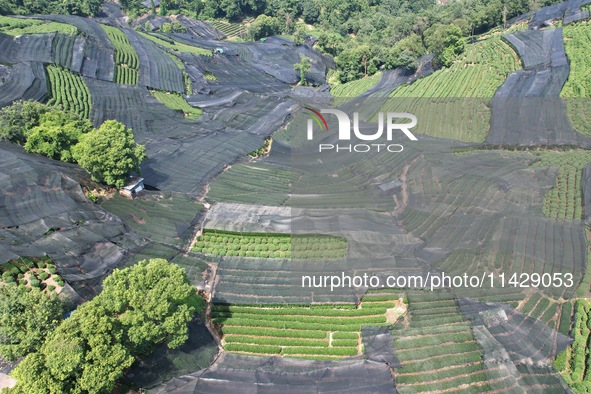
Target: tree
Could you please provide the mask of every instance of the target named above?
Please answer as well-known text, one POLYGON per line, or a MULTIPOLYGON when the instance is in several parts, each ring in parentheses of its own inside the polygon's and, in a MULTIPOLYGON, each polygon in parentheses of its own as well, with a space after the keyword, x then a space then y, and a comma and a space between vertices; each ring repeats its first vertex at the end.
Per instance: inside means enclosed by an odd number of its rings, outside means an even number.
POLYGON ((82 135, 92 129, 92 124, 87 120, 83 120, 78 117, 66 112, 58 111, 54 110, 41 115, 39 119, 39 125, 25 131, 26 141, 24 147, 27 152, 41 154, 56 160, 68 162, 73 162, 73 158, 71 152, 71 147, 77 144, 82 135))
POLYGON ((294 38, 293 40, 295 45, 303 45, 306 39, 306 31, 305 27, 299 26, 295 29, 297 30, 294 33, 294 38))
POLYGON ((84 135, 79 143, 72 148, 73 157, 91 176, 94 181, 101 182, 121 188, 125 185, 127 175, 133 171, 139 172, 139 165, 146 157, 144 147, 135 143, 131 129, 114 120, 107 120, 99 128, 84 135))
POLYGON ((53 107, 34 101, 24 101, 20 100, 15 102, 11 105, 0 109, 0 140, 8 140, 17 143, 24 144, 26 140, 25 135, 25 131, 39 125, 40 117, 47 112, 51 111, 53 107))
POLYGON ((47 334, 57 327, 63 317, 64 306, 57 298, 54 293, 48 294, 37 289, 28 289, 24 287, 6 285, 0 287, 0 356, 10 361, 39 350, 44 341, 47 334))
POLYGON ((258 40, 262 38, 281 33, 284 25, 278 18, 269 16, 263 14, 257 17, 255 21, 250 25, 248 32, 249 37, 254 40, 258 40))
POLYGON ((299 71, 300 73, 300 82, 298 82, 302 85, 306 85, 306 74, 309 73, 311 68, 310 59, 306 57, 300 57, 300 62, 295 64, 294 65, 294 70, 299 71))
POLYGON ((452 24, 446 25, 440 24, 436 24, 425 31, 425 43, 428 50, 434 54, 436 64, 449 67, 457 57, 460 54, 464 51, 464 41, 461 28, 452 24))
POLYGON ((18 382, 14 389, 16 393, 36 394, 47 393, 108 393, 114 388, 115 383, 132 364, 137 356, 151 352, 158 343, 166 342, 169 348, 176 348, 188 339, 188 323, 194 315, 197 296, 194 289, 188 282, 183 269, 162 259, 151 259, 122 270, 116 270, 103 282, 103 291, 97 296, 79 307, 56 328, 38 352, 29 354, 12 373, 18 382))
POLYGON ((404 50, 399 56, 398 61, 399 67, 401 67, 407 70, 411 71, 415 71, 418 67, 419 65, 416 54, 408 50, 404 50))
POLYGON ((305 22, 309 24, 313 24, 318 22, 320 15, 320 6, 318 1, 312 0, 308 0, 303 3, 302 16, 305 22))

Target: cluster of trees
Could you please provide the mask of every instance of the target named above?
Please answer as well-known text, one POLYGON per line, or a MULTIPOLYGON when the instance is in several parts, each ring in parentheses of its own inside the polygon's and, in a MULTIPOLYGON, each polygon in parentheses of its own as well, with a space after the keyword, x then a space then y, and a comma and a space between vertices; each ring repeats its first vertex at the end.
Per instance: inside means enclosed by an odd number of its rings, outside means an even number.
POLYGON ((135 143, 132 130, 114 120, 105 121, 98 129, 94 129, 89 121, 72 112, 67 112, 52 106, 33 101, 18 101, 9 106, 0 109, 0 140, 8 140, 23 145, 27 152, 39 154, 58 160, 77 163, 89 173, 94 181, 100 182, 120 188, 124 186, 128 173, 135 171, 139 173, 139 165, 146 157, 144 147, 135 143))
MULTIPOLYGON (((503 25, 510 18, 562 0, 452 0, 443 5, 433 0, 219 0, 161 0, 159 14, 164 15, 179 13, 202 19, 223 18, 236 21, 246 16, 257 17, 249 29, 249 37, 256 40, 266 36, 283 33, 294 34, 300 44, 302 35, 296 22, 300 19, 320 30, 318 48, 335 57, 338 72, 336 76, 342 83, 375 73, 380 68, 404 67, 413 71, 418 65, 417 59, 424 53, 434 53, 436 65, 447 66, 463 51, 464 37, 482 33, 496 26, 503 25)), ((14 0, 0 0, 0 14, 7 4, 22 4, 23 13, 38 13, 63 12, 93 15, 102 0, 85 0, 81 3, 68 0, 59 7, 72 3, 80 10, 60 10, 51 5, 56 1, 37 2, 14 0)), ((140 0, 122 0, 121 4, 128 13, 135 16, 146 11, 140 0)))
POLYGON ((95 16, 100 13, 104 0, 16 0, 0 0, 0 15, 19 15, 42 14, 67 14, 83 16, 95 16))
POLYGON ((293 34, 300 44, 302 34, 295 23, 301 18, 305 23, 314 24, 321 32, 317 48, 335 57, 338 72, 336 76, 342 83, 375 73, 380 68, 387 69, 401 67, 413 70, 418 67, 417 58, 426 53, 434 53, 436 65, 448 67, 463 50, 465 37, 482 33, 493 27, 504 24, 507 19, 560 0, 456 0, 440 6, 435 0, 247 0, 198 1, 196 5, 190 0, 165 0, 169 7, 179 10, 188 10, 195 16, 202 19, 224 18, 235 21, 245 16, 258 17, 249 30, 249 37, 256 40, 269 35, 285 33, 293 34))
POLYGON ((2 355, 26 356, 12 374, 19 383, 12 389, 7 389, 8 393, 38 394, 53 393, 107 393, 113 389, 116 382, 133 363, 138 356, 149 354, 158 344, 166 343, 169 348, 177 348, 188 339, 188 323, 202 304, 194 289, 188 282, 183 269, 162 259, 152 259, 122 270, 116 270, 104 280, 102 293, 80 306, 67 319, 63 319, 63 305, 54 297, 35 290, 28 291, 10 286, 0 286, 0 351, 2 355))

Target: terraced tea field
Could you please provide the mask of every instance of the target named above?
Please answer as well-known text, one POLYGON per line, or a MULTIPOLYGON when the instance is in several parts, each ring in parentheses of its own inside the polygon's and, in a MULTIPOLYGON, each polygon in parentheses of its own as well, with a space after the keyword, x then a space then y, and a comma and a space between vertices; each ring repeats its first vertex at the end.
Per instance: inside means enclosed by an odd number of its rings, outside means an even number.
POLYGON ((588 392, 591 388, 591 357, 589 354, 589 340, 591 332, 589 327, 591 323, 591 318, 590 314, 591 308, 591 301, 588 299, 579 299, 574 304, 574 317, 570 331, 570 335, 574 338, 574 342, 563 352, 557 356, 554 365, 556 369, 560 372, 567 383, 577 392, 581 393, 588 392))
POLYGON ((100 25, 104 29, 115 48, 115 59, 116 63, 115 78, 117 83, 122 84, 130 84, 134 85, 138 83, 139 64, 139 60, 136 52, 126 35, 118 28, 106 25, 100 25))
POLYGON ((500 33, 476 43, 467 45, 465 52, 451 67, 441 69, 408 85, 403 85, 394 90, 390 96, 392 104, 401 103, 421 120, 417 131, 423 134, 469 142, 481 142, 485 140, 490 122, 490 110, 487 105, 489 100, 505 80, 508 73, 521 69, 521 62, 514 50, 502 41, 500 33))
POLYGON ((223 342, 225 351, 256 355, 279 355, 300 358, 323 359, 335 359, 362 354, 361 325, 378 326, 395 323, 387 320, 386 311, 399 306, 398 293, 370 293, 363 298, 359 307, 353 304, 324 304, 307 306, 297 305, 213 305, 211 315, 213 322, 223 335, 223 342))
POLYGON ((378 72, 370 76, 359 80, 357 80, 348 82, 343 84, 337 85, 331 88, 331 93, 333 97, 338 98, 349 98, 356 97, 367 91, 378 83, 381 77, 381 72, 378 72))
POLYGON ((65 110, 75 112, 83 117, 89 119, 92 107, 92 103, 90 92, 82 77, 67 70, 59 67, 52 66, 48 66, 47 70, 51 87, 51 98, 48 102, 49 104, 59 106, 65 110))
POLYGON ((329 258, 341 258, 346 256, 348 251, 346 239, 338 237, 325 235, 301 235, 258 233, 240 233, 225 231, 204 229, 203 235, 198 237, 193 247, 193 251, 211 255, 268 258, 289 258, 306 259, 329 258))
POLYGON ((239 36, 243 36, 247 32, 247 28, 246 24, 231 23, 223 21, 216 20, 208 22, 215 28, 223 33, 229 37, 239 36))
POLYGON ((580 133, 590 135, 591 133, 591 111, 589 103, 591 96, 591 74, 589 71, 591 68, 591 59, 588 55, 588 49, 591 45, 591 26, 588 22, 581 24, 575 24, 564 27, 563 32, 565 51, 570 63, 570 73, 561 93, 561 97, 565 98, 569 117, 575 129, 580 133))
POLYGON ((553 152, 535 153, 541 159, 535 165, 559 167, 555 186, 545 194, 544 199, 543 211, 546 216, 555 218, 571 220, 582 218, 583 205, 581 192, 582 188, 581 180, 583 168, 591 161, 591 152, 583 151, 571 151, 567 152, 553 152))

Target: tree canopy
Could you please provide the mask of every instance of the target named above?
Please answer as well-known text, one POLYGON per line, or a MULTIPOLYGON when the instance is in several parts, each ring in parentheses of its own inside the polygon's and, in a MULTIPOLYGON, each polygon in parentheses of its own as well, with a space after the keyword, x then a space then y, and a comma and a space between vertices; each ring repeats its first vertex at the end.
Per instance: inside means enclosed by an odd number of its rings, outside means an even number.
POLYGON ((52 331, 63 320, 64 307, 53 292, 49 294, 38 289, 30 289, 8 285, 0 286, 0 356, 11 361, 35 351, 38 351, 45 340, 46 335, 52 331))
POLYGON ((106 120, 99 129, 93 130, 83 136, 80 142, 72 148, 72 154, 77 163, 89 173, 94 181, 101 182, 121 188, 125 185, 127 175, 133 171, 139 172, 139 165, 146 157, 144 147, 135 143, 132 130, 115 120, 106 120))
POLYGON ((195 290, 188 282, 183 269, 162 259, 143 260, 131 267, 115 271, 104 280, 102 292, 93 299, 80 306, 50 334, 39 350, 28 355, 12 373, 18 382, 11 392, 27 394, 88 393, 106 393, 112 390, 116 382, 133 363, 136 356, 150 353, 156 345, 165 342, 169 348, 175 348, 183 344, 188 338, 188 324, 195 312, 195 290))
POLYGON ((44 155, 53 159, 69 162, 74 162, 71 151, 71 147, 78 143, 83 134, 86 133, 92 129, 92 124, 87 120, 83 120, 71 113, 55 110, 41 114, 38 125, 29 129, 26 129, 24 133, 26 140, 24 147, 27 152, 35 153, 44 155))

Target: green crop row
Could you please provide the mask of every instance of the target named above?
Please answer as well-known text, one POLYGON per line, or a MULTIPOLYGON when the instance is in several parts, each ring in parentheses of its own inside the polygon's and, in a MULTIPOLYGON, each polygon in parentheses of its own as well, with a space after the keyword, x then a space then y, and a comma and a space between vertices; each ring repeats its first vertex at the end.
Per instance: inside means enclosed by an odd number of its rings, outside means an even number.
MULTIPOLYGON (((225 325, 221 330, 223 335, 239 335, 260 336, 262 335, 277 338, 294 338, 317 339, 327 339, 328 335, 326 331, 296 330, 273 329, 267 328, 263 331, 258 327, 249 327, 229 326, 225 325)), ((357 336, 357 333, 350 333, 333 333, 333 339, 336 334, 351 334, 357 336)))
POLYGON ((301 322, 318 323, 322 324, 329 323, 333 326, 346 325, 354 323, 363 324, 382 324, 386 322, 385 315, 371 316, 340 317, 336 316, 306 316, 306 317, 294 315, 260 315, 255 312, 253 313, 245 313, 235 314, 231 317, 227 316, 219 316, 214 318, 215 321, 224 324, 230 323, 236 319, 243 320, 243 319, 257 321, 262 325, 268 322, 281 322, 285 323, 292 322, 301 322))
POLYGON ((91 113, 91 96, 88 88, 82 77, 67 70, 60 67, 52 66, 47 67, 51 89, 51 98, 48 102, 48 104, 62 107, 65 110, 75 112, 88 119, 91 113))
POLYGON ((160 91, 154 90, 150 90, 151 94, 159 101, 166 106, 171 109, 183 112, 184 116, 189 119, 195 120, 201 116, 202 112, 200 108, 194 107, 188 104, 186 100, 178 93, 160 91))
POLYGON ((333 340, 340 339, 353 339, 357 340, 359 336, 356 332, 335 332, 333 333, 332 334, 332 338, 333 340))
POLYGON ((325 348, 303 347, 288 347, 284 348, 282 354, 287 355, 322 355, 345 356, 353 356, 358 354, 358 350, 354 347, 348 348, 341 347, 335 348, 325 348))
MULTIPOLYGON (((238 343, 247 344, 268 345, 291 346, 300 346, 315 347, 313 346, 325 347, 329 344, 327 339, 299 339, 279 337, 280 338, 251 336, 229 335, 225 335, 224 339, 226 343, 238 343)), ((356 342, 351 346, 356 346, 356 342)))
POLYGON ((333 339, 332 343, 331 341, 331 346, 334 347, 354 347, 358 345, 358 340, 356 339, 333 339))
POLYGON ((394 303, 392 302, 387 306, 357 309, 327 309, 297 308, 284 309, 274 308, 266 309, 260 308, 236 306, 220 309, 217 307, 212 308, 212 317, 219 316, 231 316, 235 314, 256 314, 260 316, 262 315, 289 316, 315 316, 338 317, 352 317, 374 315, 378 315, 383 314, 386 308, 390 307, 394 307, 394 303))

